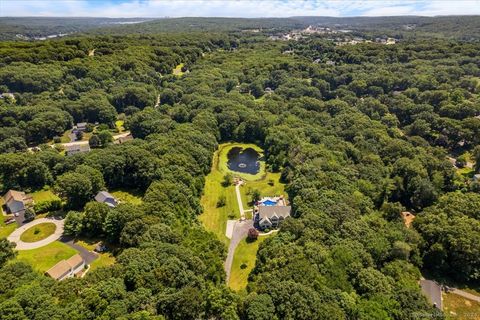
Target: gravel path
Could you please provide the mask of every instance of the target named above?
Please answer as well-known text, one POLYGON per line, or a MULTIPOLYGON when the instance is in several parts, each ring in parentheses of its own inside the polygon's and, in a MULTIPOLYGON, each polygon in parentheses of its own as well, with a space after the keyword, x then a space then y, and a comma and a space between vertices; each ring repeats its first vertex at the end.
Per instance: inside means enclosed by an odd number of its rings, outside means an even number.
POLYGON ((63 235, 64 220, 57 219, 53 218, 42 218, 33 221, 22 226, 18 228, 10 234, 6 239, 16 244, 16 250, 29 250, 39 248, 49 244, 59 239, 63 235), (46 238, 42 240, 35 242, 24 242, 20 240, 20 237, 23 232, 32 227, 42 223, 53 223, 56 225, 56 229, 54 233, 46 238))
POLYGON ((480 302, 480 296, 475 295, 468 292, 457 289, 454 289, 450 292, 452 293, 461 296, 470 300, 480 302))

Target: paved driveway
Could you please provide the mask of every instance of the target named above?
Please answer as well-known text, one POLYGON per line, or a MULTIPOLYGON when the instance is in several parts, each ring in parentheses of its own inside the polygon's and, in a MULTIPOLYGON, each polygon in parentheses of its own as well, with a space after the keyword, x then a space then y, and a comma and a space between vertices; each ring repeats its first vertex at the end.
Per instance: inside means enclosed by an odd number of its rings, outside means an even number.
POLYGON ((253 220, 245 220, 243 221, 237 221, 234 226, 232 236, 228 250, 227 257, 224 265, 226 274, 226 279, 227 285, 229 280, 235 250, 237 246, 243 239, 247 237, 249 228, 253 228, 253 220))
POLYGON ((16 250, 27 250, 39 248, 49 244, 55 241, 61 237, 63 233, 64 220, 52 218, 42 218, 33 221, 22 226, 18 228, 10 234, 6 239, 16 244, 16 250), (54 233, 48 237, 42 240, 35 242, 30 243, 21 241, 20 238, 21 234, 28 229, 36 225, 43 223, 50 223, 48 222, 56 224, 56 229, 54 233))
POLYGON ((87 249, 79 245, 75 244, 74 240, 71 238, 65 237, 61 237, 60 241, 75 249, 84 260, 87 265, 91 264, 92 262, 98 258, 98 254, 87 249))
POLYGON ((422 291, 432 305, 441 310, 443 309, 442 300, 442 291, 440 286, 435 282, 430 280, 422 279, 421 278, 420 283, 422 291))

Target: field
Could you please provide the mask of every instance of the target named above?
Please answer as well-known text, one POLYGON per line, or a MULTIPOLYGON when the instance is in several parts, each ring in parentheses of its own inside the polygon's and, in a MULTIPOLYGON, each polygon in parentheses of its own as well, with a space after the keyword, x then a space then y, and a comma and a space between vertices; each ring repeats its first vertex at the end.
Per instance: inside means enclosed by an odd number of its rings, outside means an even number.
POLYGON ((3 238, 5 238, 16 229, 17 225, 16 223, 12 223, 8 225, 7 226, 4 222, 4 220, 6 217, 7 216, 3 215, 3 211, 2 206, 4 205, 4 201, 2 197, 0 197, 0 239, 3 238))
POLYGON ((128 203, 137 205, 142 203, 142 199, 143 195, 142 193, 136 190, 126 189, 117 189, 110 192, 116 199, 123 203, 128 203))
POLYGON ((59 200, 61 199, 50 190, 42 190, 30 194, 35 202, 35 203, 39 203, 44 201, 55 200, 59 200))
POLYGON ((218 151, 215 151, 211 173, 205 177, 205 183, 204 194, 201 199, 201 203, 204 211, 199 218, 202 222, 207 230, 214 232, 220 240, 227 244, 229 240, 225 235, 226 225, 228 219, 238 219, 240 215, 236 198, 234 186, 223 187, 221 183, 222 183, 224 175, 218 168, 219 167, 218 160, 219 162, 218 151), (225 196, 225 206, 217 207, 217 202, 221 196, 225 196))
POLYGON ((462 297, 452 293, 443 293, 443 302, 444 306, 443 310, 446 316, 446 319, 453 320, 463 320, 480 319, 480 303, 466 299, 462 297))
POLYGON ((26 250, 18 251, 18 254, 16 260, 25 262, 31 265, 34 269, 39 271, 44 272, 51 268, 57 263, 62 260, 69 258, 77 253, 74 249, 65 244, 58 241, 55 241, 43 247, 36 249, 30 250, 26 250))
POLYGON ((42 223, 34 226, 28 229, 20 235, 20 240, 24 242, 36 242, 42 240, 46 238, 54 233, 56 229, 56 225, 53 223, 48 222, 46 223, 42 223))
POLYGON ((260 245, 268 236, 259 237, 255 242, 249 242, 245 239, 240 242, 235 251, 229 282, 229 287, 236 291, 240 291, 245 290, 246 286, 248 282, 248 276, 255 265, 256 258, 256 254, 260 245))

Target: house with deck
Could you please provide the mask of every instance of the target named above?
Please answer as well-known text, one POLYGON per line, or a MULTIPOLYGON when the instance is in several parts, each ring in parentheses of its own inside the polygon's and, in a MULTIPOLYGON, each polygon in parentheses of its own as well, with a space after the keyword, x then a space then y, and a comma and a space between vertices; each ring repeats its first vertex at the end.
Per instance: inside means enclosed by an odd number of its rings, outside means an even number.
POLYGON ((256 203, 256 205, 254 208, 254 224, 257 228, 261 230, 270 229, 275 229, 279 227, 283 222, 286 218, 290 217, 291 211, 291 206, 287 205, 286 200, 281 196, 279 197, 265 197, 256 203))
POLYGON ((60 281, 69 278, 73 277, 84 269, 85 265, 84 259, 78 254, 77 254, 66 260, 63 260, 59 262, 51 268, 47 270, 45 274, 56 280, 60 281))

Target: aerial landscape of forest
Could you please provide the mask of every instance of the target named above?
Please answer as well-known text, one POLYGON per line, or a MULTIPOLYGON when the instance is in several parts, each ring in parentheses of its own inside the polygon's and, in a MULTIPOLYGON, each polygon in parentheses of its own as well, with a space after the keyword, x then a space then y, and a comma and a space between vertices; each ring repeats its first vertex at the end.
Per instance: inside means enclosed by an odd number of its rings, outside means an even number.
POLYGON ((0 10, 0 265, 0 320, 105 319, 223 319, 227 320, 338 319, 480 319, 480 15, 470 15, 346 17, 307 16, 267 17, 198 17, 158 18, 12 16, 0 10))

